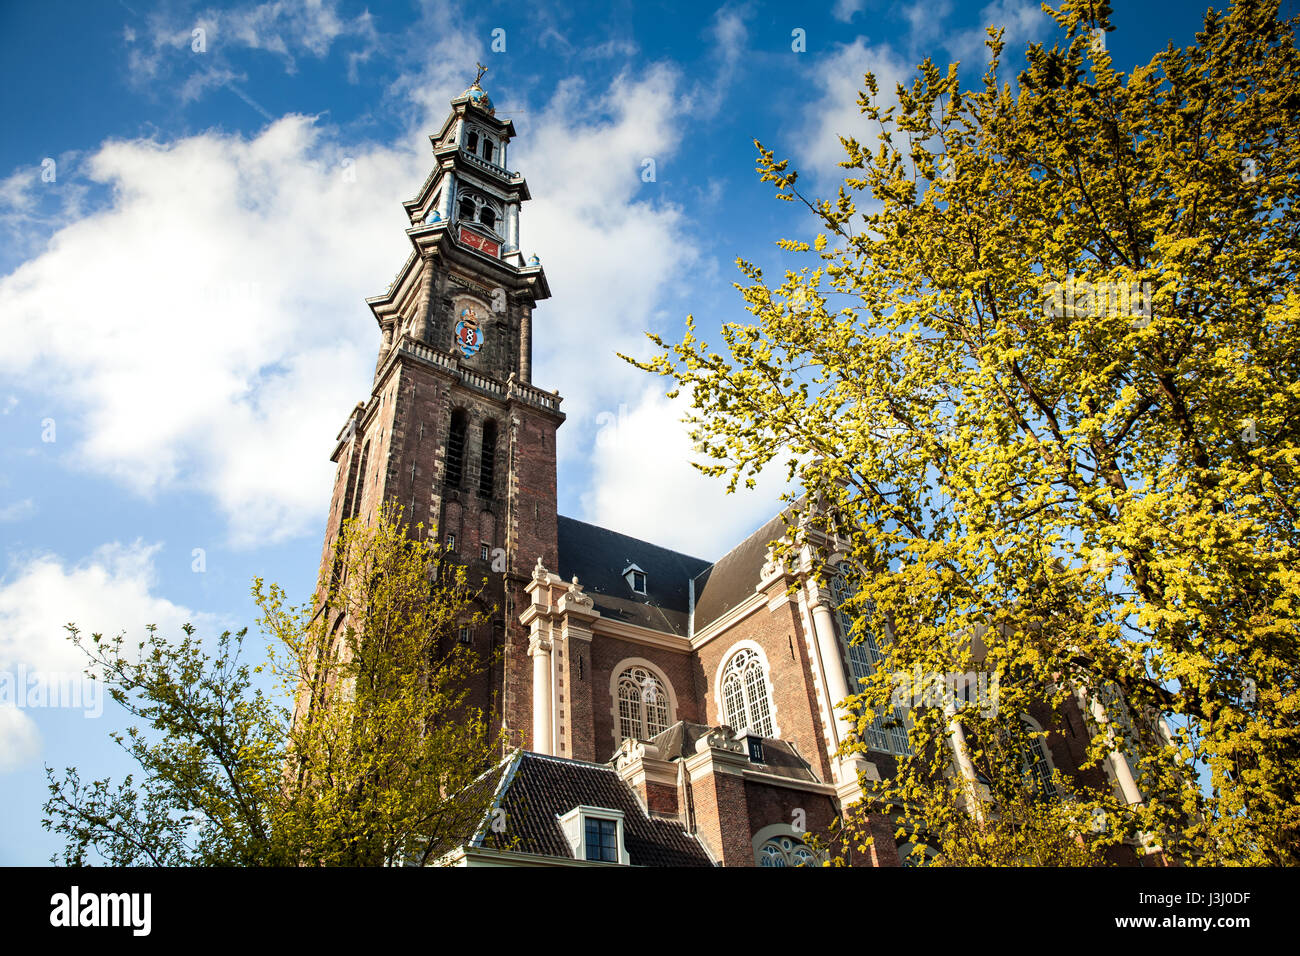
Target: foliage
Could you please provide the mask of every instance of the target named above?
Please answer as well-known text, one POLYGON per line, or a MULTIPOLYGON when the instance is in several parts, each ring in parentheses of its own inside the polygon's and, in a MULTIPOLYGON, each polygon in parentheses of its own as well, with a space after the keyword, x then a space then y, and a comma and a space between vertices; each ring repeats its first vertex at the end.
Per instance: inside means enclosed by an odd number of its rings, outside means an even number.
POLYGON ((92 658, 88 674, 105 682, 111 696, 146 726, 111 736, 142 768, 141 783, 128 776, 116 788, 106 779, 83 784, 74 768, 58 781, 50 767, 45 826, 68 839, 63 862, 77 866, 98 857, 115 865, 386 865, 431 862, 473 833, 483 819, 492 793, 475 784, 502 751, 483 714, 467 704, 468 684, 484 664, 455 640, 456 629, 482 616, 463 567, 452 565, 434 543, 408 536, 399 511, 385 508, 373 526, 347 522, 334 544, 332 570, 308 606, 290 606, 281 587, 256 579, 252 589, 268 646, 267 663, 252 669, 241 661, 247 631, 223 634, 209 650, 187 624, 180 642, 168 643, 152 629, 134 654, 122 637, 85 639, 70 625, 72 637, 92 658), (279 686, 269 695, 254 679, 264 670, 279 686))
MULTIPOLYGON (((955 64, 943 73, 929 59, 886 106, 870 73, 858 105, 876 133, 874 147, 843 136, 847 175, 833 200, 805 199, 794 170, 759 143, 758 171, 782 200, 805 204, 818 223, 812 241, 781 240, 780 247, 815 260, 772 285, 757 265, 739 260, 750 324, 723 324, 724 351, 709 348, 688 318, 685 338, 640 365, 690 393, 692 432, 710 461, 696 466, 735 485, 775 460, 786 464, 808 493, 799 508, 857 570, 856 631, 891 635, 876 673, 850 701, 864 731, 872 714, 887 711, 893 672, 987 669, 1002 676, 1001 717, 989 728, 969 714, 913 710, 913 752, 872 797, 954 859, 972 821, 988 839, 1014 842, 1025 801, 1002 789, 983 818, 953 813, 953 729, 967 728, 986 741, 1017 732, 1017 716, 1038 700, 1054 733, 1084 734, 1094 768, 1116 747, 1130 756, 1141 799, 1129 805, 1101 778, 1029 815, 1095 853, 1114 840, 1145 841, 1186 862, 1264 864, 1300 863, 1298 630, 1300 599, 1296 498, 1300 389, 1300 297, 1295 286, 1296 194, 1300 186, 1300 65, 1292 21, 1279 21, 1276 3, 1246 1, 1207 15, 1192 46, 1165 49, 1127 75, 1116 70, 1101 38, 1112 28, 1105 3, 1068 1, 1052 13, 1060 31, 1052 46, 1030 44, 1016 90, 998 83, 1002 33, 990 31, 990 62, 977 89, 961 90, 955 64)), ((1024 781, 1014 758, 989 767, 991 780, 1024 781)), ((1009 855, 986 847, 981 858, 1035 858, 1024 846, 1009 855)))

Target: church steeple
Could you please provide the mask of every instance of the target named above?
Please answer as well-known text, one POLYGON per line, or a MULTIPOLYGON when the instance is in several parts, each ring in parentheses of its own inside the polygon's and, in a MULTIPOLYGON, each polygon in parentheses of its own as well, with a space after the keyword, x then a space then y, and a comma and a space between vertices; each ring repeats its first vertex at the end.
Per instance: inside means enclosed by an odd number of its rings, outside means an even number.
POLYGON ((539 559, 553 567, 557 556, 556 481, 556 430, 564 421, 559 394, 532 386, 532 310, 551 293, 537 257, 526 260, 519 249, 519 208, 530 196, 523 175, 508 168, 509 146, 517 132, 510 120, 501 118, 481 84, 483 67, 471 87, 451 101, 449 116, 430 138, 434 166, 414 197, 405 203, 411 252, 386 292, 366 300, 382 332, 372 392, 351 414, 335 446, 336 479, 322 562, 326 572, 332 543, 345 519, 371 520, 384 500, 399 503, 411 525, 421 524, 484 581, 484 601, 495 606, 493 625, 467 638, 486 653, 505 651, 474 703, 492 711, 504 725, 526 735, 530 728, 529 697, 512 689, 528 686, 528 634, 518 620, 531 570, 539 559))
POLYGON ((525 259, 520 248, 520 206, 531 197, 524 176, 508 167, 509 147, 517 132, 511 120, 500 118, 481 82, 485 69, 480 64, 478 76, 465 92, 451 100, 451 109, 439 130, 430 136, 434 166, 415 196, 403 204, 411 226, 406 230, 413 252, 386 293, 367 300, 384 336, 375 373, 379 374, 391 351, 407 340, 445 352, 464 364, 503 383, 512 378, 521 385, 531 382, 532 311, 537 301, 549 297, 549 287, 536 255, 525 259), (445 296, 454 285, 461 296, 445 296))

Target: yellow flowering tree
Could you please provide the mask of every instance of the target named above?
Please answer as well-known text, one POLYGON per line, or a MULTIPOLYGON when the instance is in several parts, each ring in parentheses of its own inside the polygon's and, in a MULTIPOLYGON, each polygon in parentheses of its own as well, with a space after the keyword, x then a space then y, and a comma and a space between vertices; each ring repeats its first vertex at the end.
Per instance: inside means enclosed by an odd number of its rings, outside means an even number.
POLYGON ((1146 844, 1184 862, 1268 864, 1299 863, 1300 562, 1296 489, 1300 402, 1300 295, 1296 287, 1300 130, 1300 55, 1275 2, 1238 2, 1227 13, 1209 12, 1192 46, 1164 49, 1128 74, 1116 70, 1106 47, 1110 8, 1081 0, 1050 11, 1060 31, 1051 45, 1030 44, 1016 88, 997 82, 1002 34, 990 32, 990 63, 975 90, 927 60, 887 107, 870 73, 858 102, 875 142, 843 136, 845 180, 833 199, 806 197, 787 161, 758 144, 758 171, 780 199, 808 207, 816 233, 779 244, 811 261, 773 281, 742 259, 740 290, 754 321, 722 326, 723 350, 701 341, 690 318, 683 338, 640 364, 689 394, 691 427, 706 460, 696 466, 737 486, 771 463, 787 464, 856 579, 855 634, 887 635, 875 673, 850 700, 864 738, 873 715, 890 712, 893 673, 984 669, 1002 678, 997 715, 938 705, 910 711, 911 755, 872 794, 872 804, 952 862, 1094 862, 1116 841, 1146 844), (1091 766, 1125 754, 1132 783, 1056 784, 1047 799, 1031 760, 1035 736, 1018 718, 1038 704, 1057 733, 1083 736, 1091 766))
POLYGON ((152 631, 137 650, 118 638, 72 636, 91 656, 90 672, 141 724, 113 737, 140 766, 140 780, 82 782, 74 768, 50 779, 45 826, 67 839, 63 862, 76 865, 101 860, 114 865, 426 865, 465 840, 481 824, 492 796, 483 776, 502 756, 503 743, 484 714, 470 704, 468 688, 485 664, 455 639, 459 626, 474 624, 483 614, 464 567, 453 564, 436 544, 409 533, 398 510, 385 505, 372 526, 348 521, 334 544, 334 567, 309 605, 293 606, 279 587, 256 580, 252 588, 268 650, 265 664, 250 668, 243 660, 245 631, 204 644, 189 625, 180 641, 170 642, 152 631), (270 693, 259 686, 254 674, 264 671, 279 683, 270 693))

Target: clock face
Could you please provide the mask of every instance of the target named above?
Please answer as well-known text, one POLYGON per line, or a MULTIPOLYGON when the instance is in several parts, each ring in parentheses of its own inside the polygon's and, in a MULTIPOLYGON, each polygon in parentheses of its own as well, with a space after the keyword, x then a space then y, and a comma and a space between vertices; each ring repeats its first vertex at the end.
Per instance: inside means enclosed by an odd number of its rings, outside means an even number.
POLYGON ((478 322, 478 315, 472 307, 466 307, 461 310, 455 330, 456 344, 465 356, 472 356, 478 352, 482 346, 484 339, 484 333, 478 322))

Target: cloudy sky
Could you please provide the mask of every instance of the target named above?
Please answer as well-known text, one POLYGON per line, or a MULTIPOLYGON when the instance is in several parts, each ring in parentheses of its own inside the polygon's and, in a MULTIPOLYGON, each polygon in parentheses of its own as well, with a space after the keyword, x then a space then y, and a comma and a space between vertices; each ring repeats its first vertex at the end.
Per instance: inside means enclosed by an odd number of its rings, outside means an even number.
MULTIPOLYGON (((554 296, 537 309, 534 381, 565 396, 559 467, 560 511, 712 560, 771 515, 783 489, 776 477, 733 497, 689 468, 689 442, 662 384, 618 360, 615 351, 647 354, 646 330, 677 338, 689 312, 712 342, 720 322, 742 320, 735 258, 783 269, 775 239, 807 236, 811 224, 754 175, 754 138, 792 159, 813 192, 834 191, 840 135, 869 136, 855 103, 863 72, 874 69, 887 91, 926 55, 981 70, 983 26, 1006 27, 1012 82, 1026 42, 1050 39, 1054 27, 1034 1, 899 3, 851 0, 822 5, 553 4, 285 0, 223 4, 117 2, 0 4, 0 659, 0 692, 26 674, 76 675, 81 663, 62 626, 138 635, 150 623, 170 634, 188 620, 208 634, 253 623, 248 583, 258 574, 306 598, 316 571, 332 478, 332 441, 350 408, 368 393, 379 335, 362 299, 383 292, 408 252, 401 201, 413 195, 431 167, 428 139, 482 61, 490 68, 483 85, 518 130, 509 163, 527 177, 534 200, 521 213, 521 247, 543 261, 554 296)), ((43 863, 60 845, 39 827, 45 765, 81 767, 83 779, 127 772, 106 733, 123 722, 113 707, 50 707, 0 694, 0 863, 43 863)), ((1165 41, 1190 42, 1203 1, 1119 6, 1109 44, 1120 68, 1144 61, 1165 41)))

